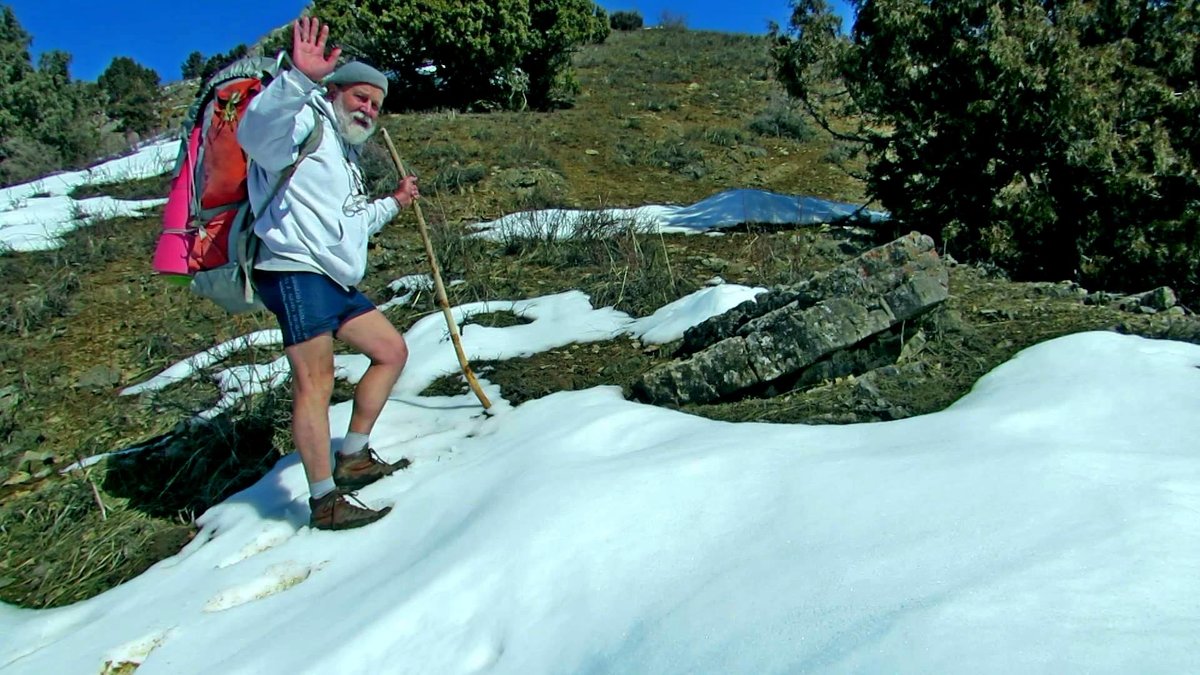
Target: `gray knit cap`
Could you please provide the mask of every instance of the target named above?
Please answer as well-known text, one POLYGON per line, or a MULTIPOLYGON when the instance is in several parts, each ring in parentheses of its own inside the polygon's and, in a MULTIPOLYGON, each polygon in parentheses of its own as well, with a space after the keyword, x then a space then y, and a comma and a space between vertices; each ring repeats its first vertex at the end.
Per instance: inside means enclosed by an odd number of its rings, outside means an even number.
POLYGON ((324 84, 336 84, 346 86, 361 83, 369 84, 380 88, 386 97, 388 89, 388 80, 385 75, 373 67, 364 63, 356 61, 350 61, 338 68, 324 80, 324 84))

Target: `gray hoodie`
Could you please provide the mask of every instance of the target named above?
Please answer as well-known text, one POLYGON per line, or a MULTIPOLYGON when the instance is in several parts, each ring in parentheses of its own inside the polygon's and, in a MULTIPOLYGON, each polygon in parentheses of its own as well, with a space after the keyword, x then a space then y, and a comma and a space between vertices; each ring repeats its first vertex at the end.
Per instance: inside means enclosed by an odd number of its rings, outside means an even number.
POLYGON ((400 211, 398 202, 390 196, 372 201, 367 197, 358 159, 358 149, 347 145, 340 136, 331 104, 323 97, 323 89, 295 69, 286 70, 252 100, 238 128, 238 141, 251 159, 248 178, 249 198, 257 213, 277 182, 281 172, 296 161, 300 148, 317 122, 326 125, 318 148, 298 165, 294 174, 253 228, 262 242, 255 268, 278 271, 309 271, 321 273, 347 288, 357 285, 366 273, 367 241, 400 211))

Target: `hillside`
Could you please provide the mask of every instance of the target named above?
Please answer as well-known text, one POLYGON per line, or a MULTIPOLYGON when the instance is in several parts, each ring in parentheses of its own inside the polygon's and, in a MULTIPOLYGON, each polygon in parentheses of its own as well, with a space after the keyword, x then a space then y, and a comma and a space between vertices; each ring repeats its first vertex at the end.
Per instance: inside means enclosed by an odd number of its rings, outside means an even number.
MULTIPOLYGON (((693 202, 736 186, 860 203, 863 189, 840 163, 845 155, 833 141, 810 129, 771 79, 764 38, 683 31, 619 33, 578 53, 575 60, 582 89, 574 108, 548 113, 465 114, 448 112, 388 117, 384 122, 424 186, 425 206, 446 278, 464 282, 451 287, 452 303, 522 299, 580 288, 594 303, 642 316, 701 287, 716 274, 732 283, 769 286, 795 282, 901 233, 826 227, 784 229, 748 223, 722 237, 613 232, 603 239, 560 243, 530 236, 494 242, 466 237, 470 225, 521 210, 559 206, 588 208, 693 202)), ((0 338, 0 435, 0 600, 27 607, 58 606, 95 595, 179 550, 196 532, 194 520, 204 509, 261 477, 289 447, 286 394, 262 394, 204 433, 188 434, 182 423, 217 400, 221 392, 212 381, 193 380, 151 395, 121 397, 116 392, 218 342, 274 325, 270 316, 231 317, 152 276, 148 262, 160 224, 148 216, 103 222, 70 235, 63 250, 0 257, 0 290, 8 319, 0 338), (82 473, 57 471, 80 459, 140 444, 179 429, 184 452, 157 463, 103 462, 82 473)), ((1021 349, 1058 336, 1097 328, 1196 341, 1200 333, 1186 312, 1152 314, 1083 302, 1086 292, 1066 284, 1010 283, 999 270, 951 266, 951 300, 911 329, 926 335, 922 378, 887 380, 867 395, 851 380, 829 383, 813 391, 689 408, 688 413, 730 421, 847 423, 939 411, 968 392, 975 381, 1021 349)), ((669 352, 620 339, 579 348, 561 347, 528 358, 476 364, 514 406, 559 391, 605 384, 626 387, 642 371, 669 358, 669 352)), ((376 239, 364 291, 380 302, 392 297, 389 282, 427 269, 411 216, 403 215, 376 239)), ((165 178, 107 187, 108 194, 148 198, 165 193, 165 178)), ((399 327, 408 328, 435 309, 428 296, 388 314, 399 327)), ((393 181, 383 149, 373 148, 370 167, 380 191, 393 181)), ((265 347, 237 357, 262 364, 279 356, 279 350, 265 347)), ((516 318, 503 312, 472 319, 479 324, 509 325, 516 318)), ((445 377, 431 391, 460 392, 461 382, 445 377)))

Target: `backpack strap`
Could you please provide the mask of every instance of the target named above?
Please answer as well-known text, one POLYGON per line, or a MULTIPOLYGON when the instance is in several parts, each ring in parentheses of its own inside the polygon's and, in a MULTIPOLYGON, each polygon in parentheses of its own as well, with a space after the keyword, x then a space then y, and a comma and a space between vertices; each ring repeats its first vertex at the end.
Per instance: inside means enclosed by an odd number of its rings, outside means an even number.
POLYGON ((253 301, 255 292, 252 281, 252 270, 259 246, 259 239, 253 232, 259 220, 268 210, 283 188, 291 179, 300 163, 306 158, 314 153, 321 143, 324 135, 324 125, 318 110, 310 105, 314 118, 314 127, 300 147, 296 160, 282 171, 271 191, 258 209, 251 209, 250 216, 244 230, 237 238, 235 253, 239 268, 238 272, 244 281, 245 299, 248 303, 253 301))
POLYGON ((320 115, 316 108, 310 105, 309 109, 313 112, 314 127, 301 145, 297 154, 297 159, 282 171, 274 187, 259 209, 255 211, 256 215, 255 222, 275 199, 282 188, 294 174, 298 166, 304 159, 313 154, 322 141, 324 132, 324 125, 320 115))

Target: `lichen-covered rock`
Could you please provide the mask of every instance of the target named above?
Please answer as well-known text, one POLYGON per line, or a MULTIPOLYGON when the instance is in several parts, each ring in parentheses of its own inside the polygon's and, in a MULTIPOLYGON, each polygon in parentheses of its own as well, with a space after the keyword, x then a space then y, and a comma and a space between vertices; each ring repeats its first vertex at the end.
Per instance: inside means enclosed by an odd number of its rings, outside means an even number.
POLYGON ((648 371, 634 386, 634 395, 654 403, 714 402, 784 379, 805 380, 802 371, 824 360, 835 364, 834 371, 855 362, 854 358, 831 359, 831 355, 857 346, 944 301, 948 296, 948 275, 929 237, 915 232, 875 249, 793 288, 776 290, 701 324, 685 334, 680 352, 689 357, 648 371))

